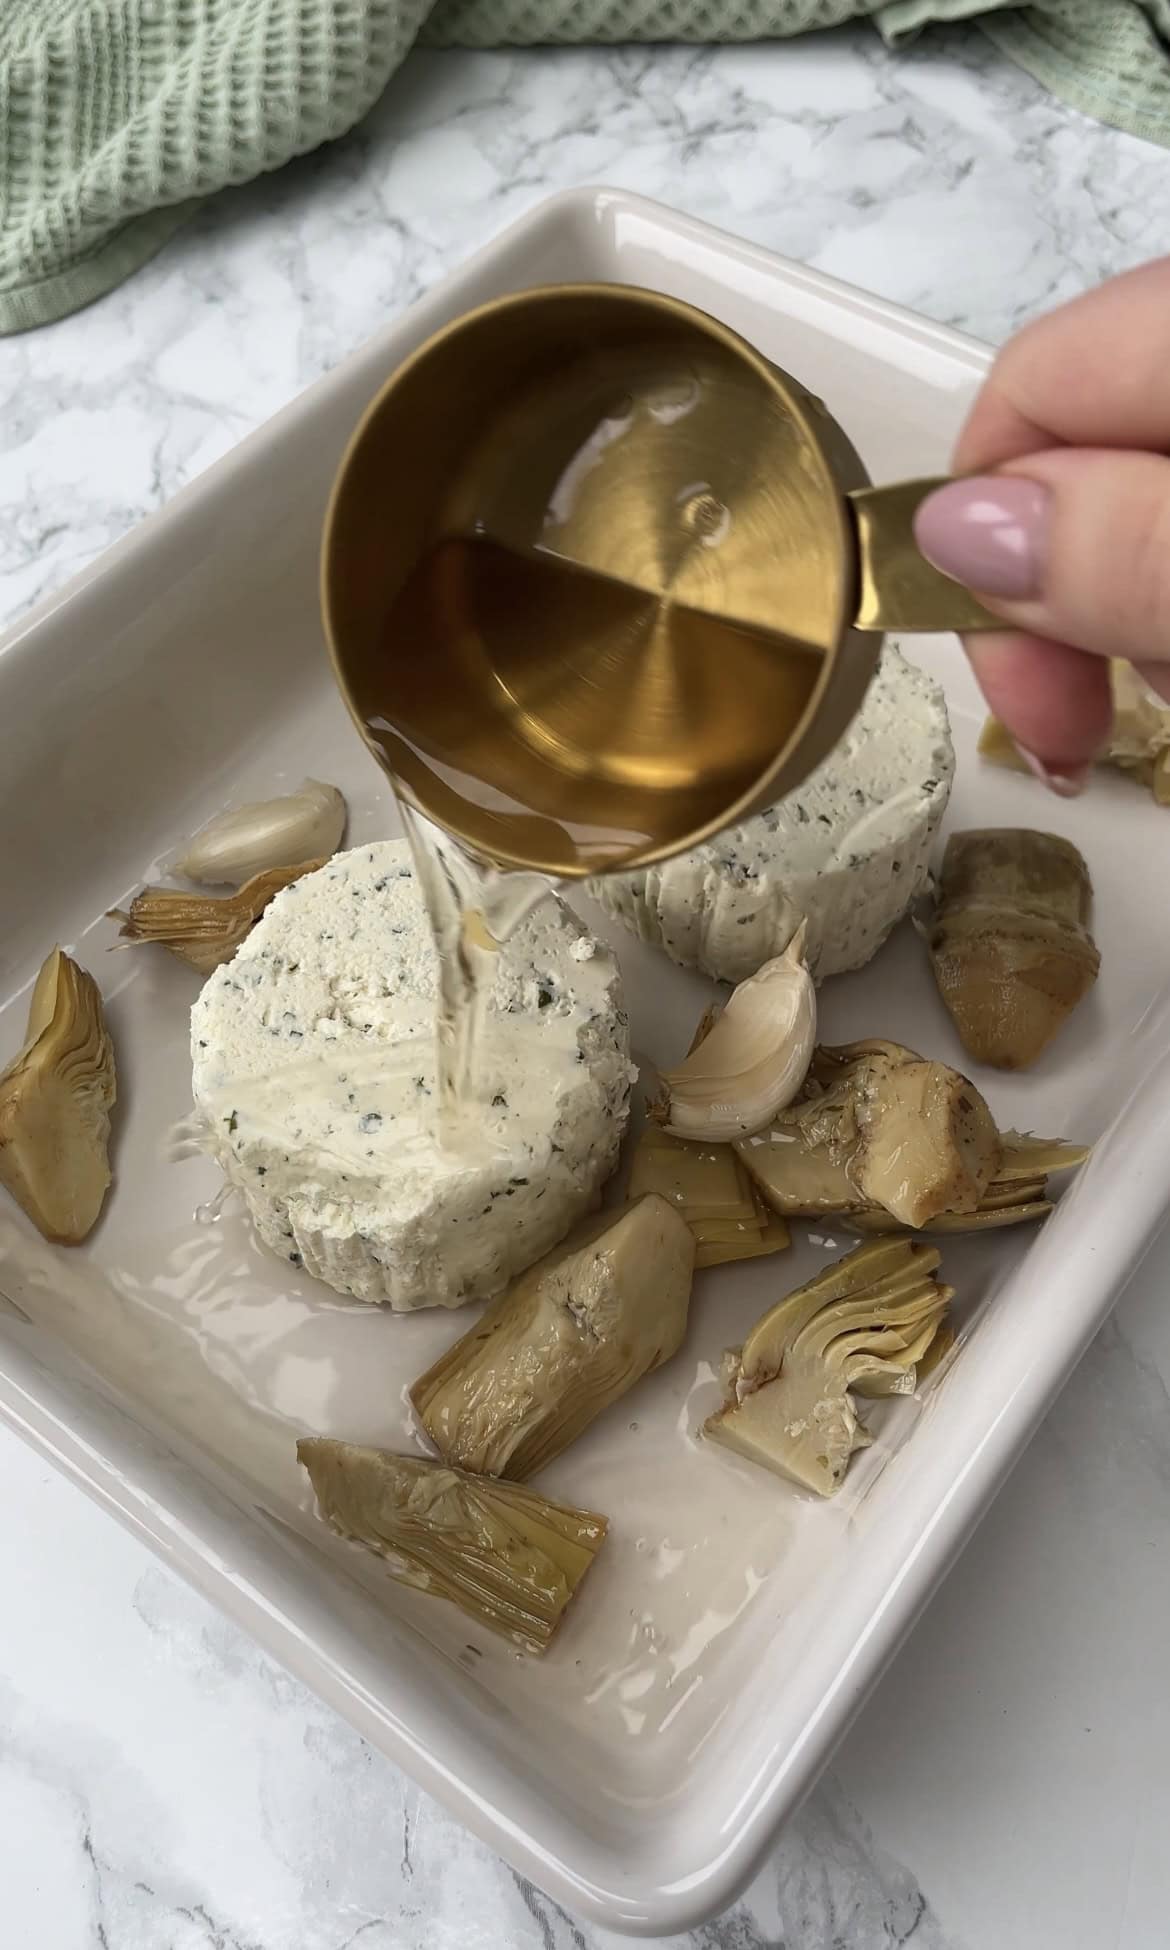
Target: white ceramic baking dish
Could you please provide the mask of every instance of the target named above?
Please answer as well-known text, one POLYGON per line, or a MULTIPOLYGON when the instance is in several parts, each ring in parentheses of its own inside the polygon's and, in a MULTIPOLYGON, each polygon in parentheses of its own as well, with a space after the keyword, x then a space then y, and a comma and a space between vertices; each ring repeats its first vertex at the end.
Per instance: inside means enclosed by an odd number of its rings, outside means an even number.
MULTIPOLYGON (((724 1906, 751 1872, 953 1557, 1157 1230, 1170 1186, 1170 1069, 1166 1063, 1170 917, 1161 877, 1168 817, 1128 782, 1104 779, 1078 804, 1049 800, 1031 780, 980 768, 972 755, 980 704, 956 642, 924 639, 912 650, 948 687, 960 766, 949 824, 1038 823, 1068 834, 1089 857, 1104 961, 1098 990, 1028 1079, 979 1078, 1002 1122, 1098 1142, 1095 1156, 1045 1229, 945 1245, 962 1333, 956 1356, 921 1401, 886 1404, 840 1498, 823 1506, 693 1437, 716 1396, 714 1364, 777 1292, 849 1242, 822 1238, 785 1257, 701 1275, 686 1349, 548 1471, 545 1487, 612 1515, 612 1535, 552 1654, 538 1664, 481 1635, 450 1607, 396 1589, 376 1561, 331 1538, 316 1520, 293 1443, 307 1429, 385 1444, 411 1440, 401 1390, 463 1324, 442 1313, 400 1319, 344 1303, 253 1245, 240 1218, 196 1213, 218 1182, 209 1164, 168 1164, 163 1140, 189 1104, 186 1013, 198 979, 161 952, 107 954, 115 931, 102 917, 194 826, 229 800, 266 795, 310 772, 343 785, 359 841, 392 830, 388 794, 335 697, 317 622, 316 553, 327 487, 348 432, 378 381, 435 326, 495 293, 560 278, 630 281, 682 296, 730 322, 830 403, 878 479, 938 470, 987 355, 957 335, 637 199, 600 190, 558 197, 499 239, 36 612, 0 644, 0 775, 5 803, 0 1055, 20 1044, 29 979, 54 939, 73 945, 102 981, 121 1061, 115 1191, 93 1240, 76 1252, 46 1248, 5 1201, 0 1217, 0 1413, 523 1871, 572 1910, 634 1934, 680 1930, 724 1906)), ((828 1040, 880 1033, 960 1061, 916 936, 905 926, 869 969, 826 987, 822 1020, 828 1040)), ((637 1049, 666 1057, 684 1047, 708 987, 618 933, 637 1049)))

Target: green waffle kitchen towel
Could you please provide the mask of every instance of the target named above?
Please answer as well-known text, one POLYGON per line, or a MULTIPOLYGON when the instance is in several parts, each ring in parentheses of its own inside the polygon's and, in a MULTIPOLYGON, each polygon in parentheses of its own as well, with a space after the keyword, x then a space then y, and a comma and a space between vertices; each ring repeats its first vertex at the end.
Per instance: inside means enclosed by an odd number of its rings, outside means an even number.
POLYGON ((0 0, 0 332, 11 333, 57 319, 108 291, 160 247, 199 200, 225 185, 241 183, 347 131, 369 109, 416 40, 445 47, 631 41, 741 41, 788 36, 869 15, 893 46, 933 23, 978 20, 1000 48, 1065 99, 1091 115, 1170 146, 1170 0, 879 0, 0 0))

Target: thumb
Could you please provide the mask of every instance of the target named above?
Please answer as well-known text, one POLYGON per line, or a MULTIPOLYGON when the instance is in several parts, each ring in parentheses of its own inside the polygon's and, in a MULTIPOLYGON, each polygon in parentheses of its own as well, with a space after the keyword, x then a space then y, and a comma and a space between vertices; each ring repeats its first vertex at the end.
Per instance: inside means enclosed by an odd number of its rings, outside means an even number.
MULTIPOLYGON (((1125 658, 1142 665, 1170 664, 1170 459, 1146 452, 1064 448, 1030 455, 992 474, 954 480, 928 497, 919 508, 915 526, 919 548, 938 569, 972 589, 1015 629, 1101 655, 1125 658)), ((1162 688, 1170 673, 1160 672, 1162 688)))

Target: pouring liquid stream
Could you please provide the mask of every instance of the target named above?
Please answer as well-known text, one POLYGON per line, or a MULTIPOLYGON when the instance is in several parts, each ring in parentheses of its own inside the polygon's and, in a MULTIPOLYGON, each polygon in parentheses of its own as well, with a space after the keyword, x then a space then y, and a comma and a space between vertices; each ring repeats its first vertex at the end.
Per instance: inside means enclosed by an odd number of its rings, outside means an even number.
POLYGON ((485 1021, 501 947, 548 891, 546 877, 530 873, 504 873, 475 858, 468 849, 426 820, 399 794, 398 805, 434 942, 437 964, 436 1019, 436 1132, 444 1150, 467 1149, 478 1129, 483 1101, 479 1065, 485 1021))
POLYGON ((823 664, 819 637, 778 631, 760 598, 759 579, 778 522, 770 484, 758 471, 760 399, 712 353, 663 343, 583 352, 558 369, 539 371, 510 406, 507 433, 431 515, 430 535, 346 673, 368 742, 394 784, 434 938, 438 964, 437 1121, 443 1146, 461 1149, 479 1124, 479 1056, 500 947, 546 891, 550 878, 618 870, 740 797, 806 709, 823 664))

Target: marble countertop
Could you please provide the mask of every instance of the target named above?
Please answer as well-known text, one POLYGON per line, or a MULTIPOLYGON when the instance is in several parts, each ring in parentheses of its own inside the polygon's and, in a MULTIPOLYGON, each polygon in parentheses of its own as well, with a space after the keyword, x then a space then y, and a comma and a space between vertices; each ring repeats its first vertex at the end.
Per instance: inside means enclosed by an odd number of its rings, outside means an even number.
MULTIPOLYGON (((1167 155, 1064 110, 968 30, 929 36, 896 60, 861 28, 771 48, 417 56, 351 138, 211 205, 131 284, 74 320, 0 345, 7 436, 0 459, 0 621, 58 585, 496 230, 556 187, 602 181, 645 192, 991 340, 1054 301, 1163 249, 1167 155)), ((1167 1637, 1170 1609, 1170 1243, 1156 1248, 804 1809, 741 1905, 683 1942, 697 1950, 1163 1950, 1170 1937, 1167 1637)), ((0 1937, 6 1950, 348 1950, 601 1950, 619 1940, 581 1927, 517 1878, 32 1452, 1 1431, 3 1594, 0 1616, 0 1937)))

